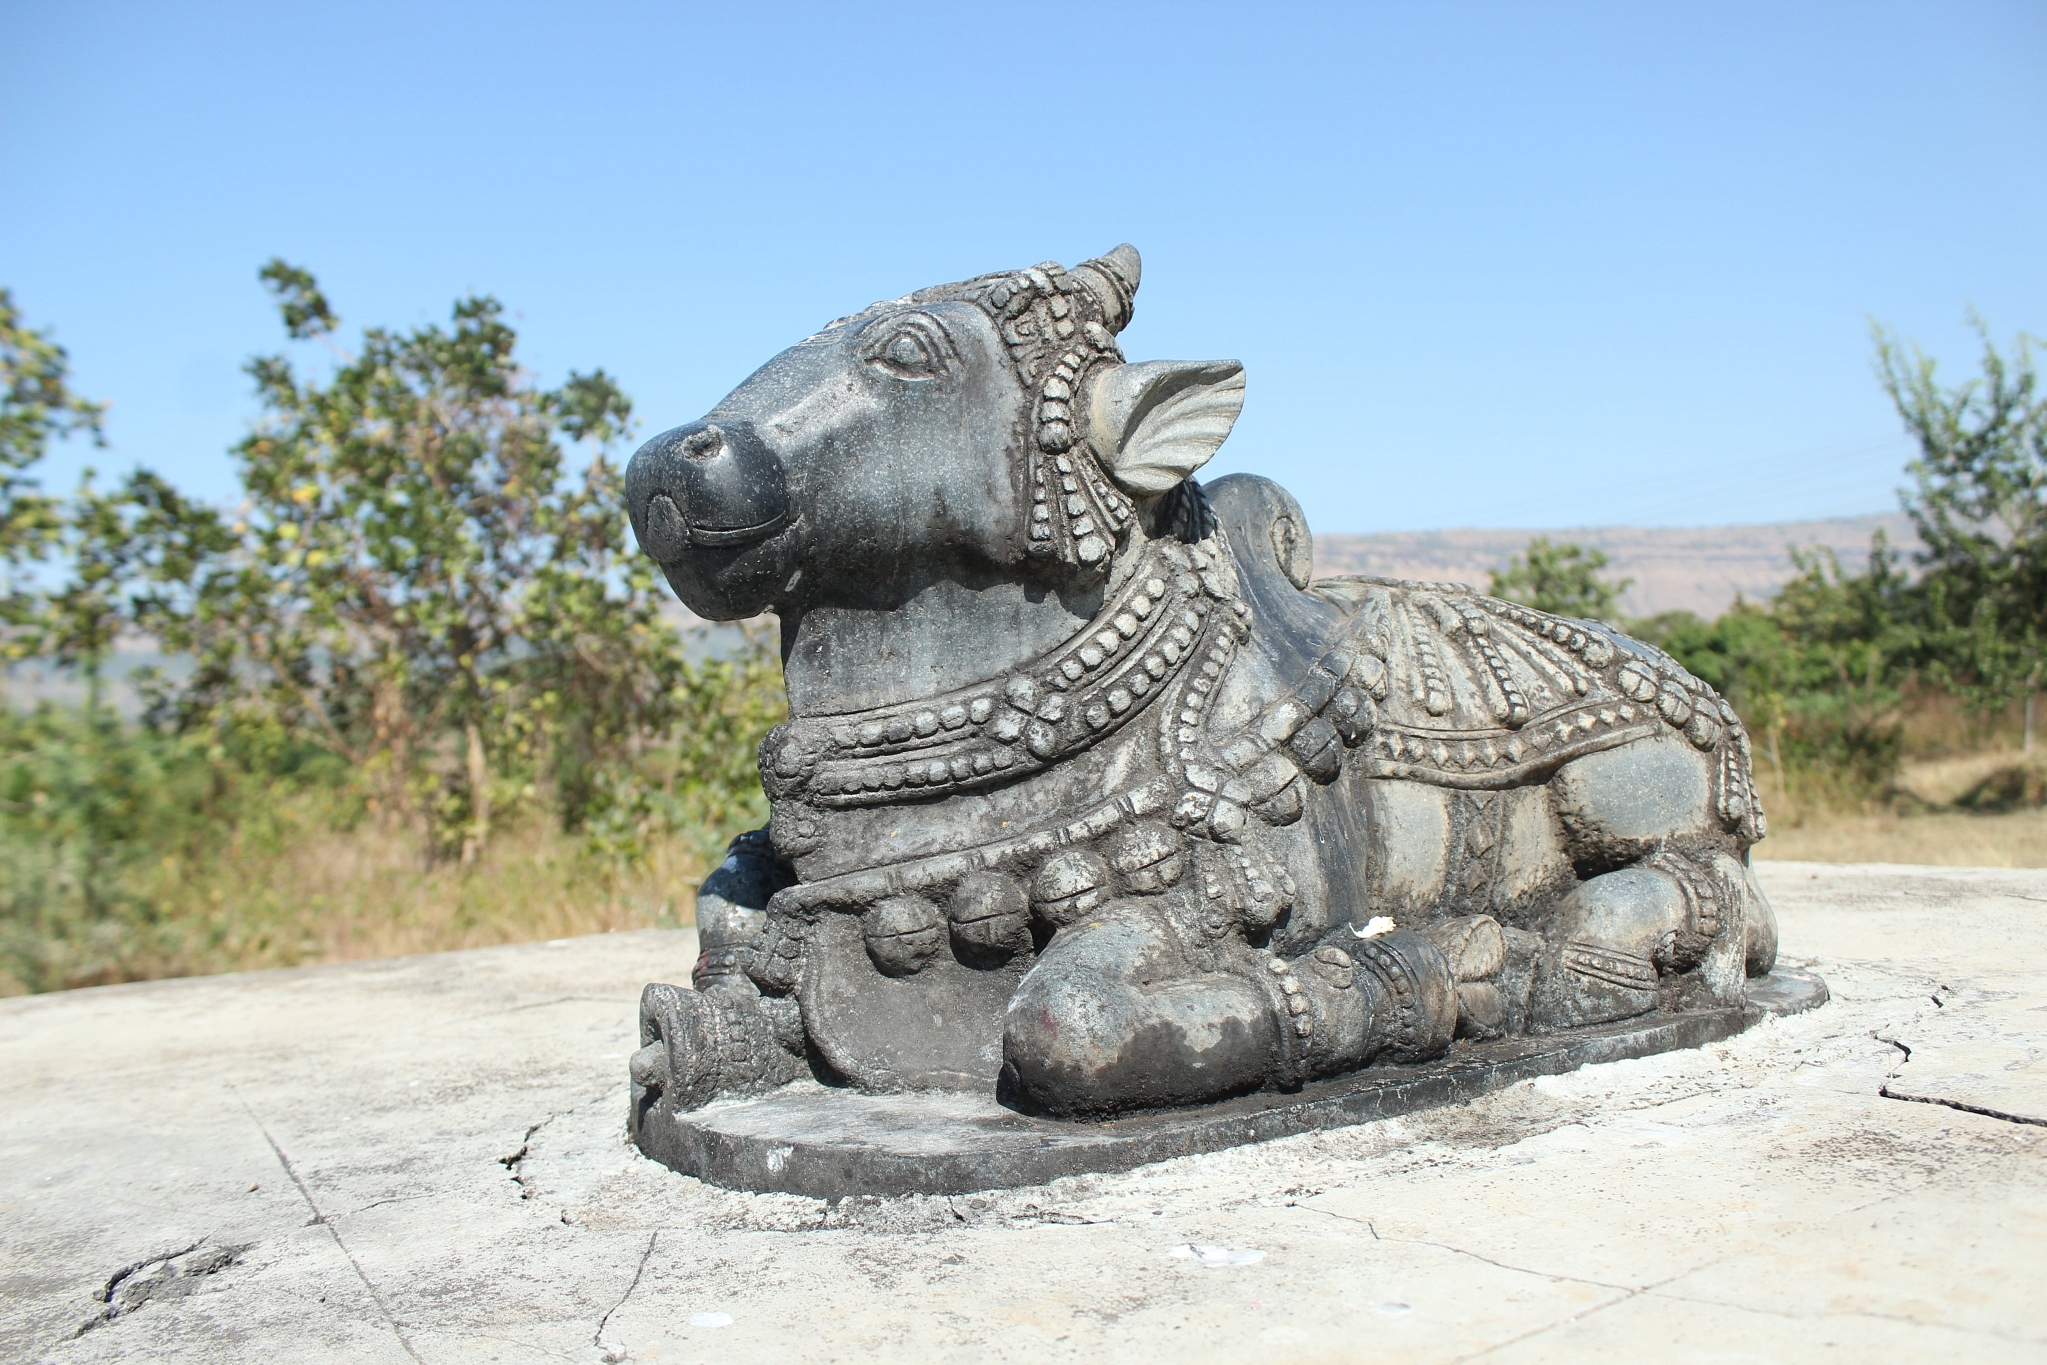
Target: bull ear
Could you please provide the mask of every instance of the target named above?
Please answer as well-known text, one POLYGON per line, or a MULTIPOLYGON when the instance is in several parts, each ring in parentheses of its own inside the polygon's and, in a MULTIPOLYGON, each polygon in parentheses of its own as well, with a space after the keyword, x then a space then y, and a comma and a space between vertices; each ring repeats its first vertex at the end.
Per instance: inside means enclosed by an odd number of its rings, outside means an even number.
POLYGON ((1231 360, 1203 362, 1156 361, 1116 366, 1101 373, 1093 382, 1088 405, 1091 439, 1106 470, 1125 491, 1142 498, 1163 494, 1201 467, 1227 438, 1243 406, 1245 377, 1241 363, 1231 360))

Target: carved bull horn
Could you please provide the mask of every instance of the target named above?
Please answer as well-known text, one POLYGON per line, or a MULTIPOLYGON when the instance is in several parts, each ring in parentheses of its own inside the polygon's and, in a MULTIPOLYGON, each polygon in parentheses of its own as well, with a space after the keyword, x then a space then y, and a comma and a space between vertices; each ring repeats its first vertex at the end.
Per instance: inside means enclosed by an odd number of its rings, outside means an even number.
POLYGON ((1086 286, 1101 307, 1103 324, 1111 333, 1120 333, 1130 320, 1134 311, 1134 296, 1139 286, 1141 275, 1141 257, 1134 246, 1124 242, 1102 256, 1081 263, 1070 272, 1086 286))

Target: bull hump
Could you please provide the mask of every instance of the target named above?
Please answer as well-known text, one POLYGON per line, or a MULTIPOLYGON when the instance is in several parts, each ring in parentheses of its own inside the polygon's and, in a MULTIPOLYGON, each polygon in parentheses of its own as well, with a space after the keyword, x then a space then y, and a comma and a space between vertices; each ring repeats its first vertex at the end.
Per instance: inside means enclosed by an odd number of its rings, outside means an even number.
POLYGON ((1319 581, 1317 592, 1349 610, 1358 653, 1381 661, 1377 723, 1367 744, 1372 774, 1474 788, 1513 785, 1571 758, 1676 727, 1700 749, 1713 749, 1739 724, 1717 694, 1662 653, 1596 622, 1566 618, 1481 594, 1457 584, 1343 577, 1319 581))

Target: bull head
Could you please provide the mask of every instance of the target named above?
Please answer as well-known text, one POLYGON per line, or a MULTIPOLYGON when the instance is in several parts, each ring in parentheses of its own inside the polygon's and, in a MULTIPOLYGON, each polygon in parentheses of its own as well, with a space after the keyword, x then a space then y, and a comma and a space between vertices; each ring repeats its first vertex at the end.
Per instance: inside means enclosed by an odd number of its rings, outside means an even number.
POLYGON ((785 617, 823 603, 886 609, 936 574, 966 581, 1038 576, 1058 586, 1100 581, 1138 537, 1159 533, 1163 503, 1225 440, 1243 404, 1243 369, 1236 361, 1124 363, 1115 336, 1128 322, 1140 276, 1139 253, 1127 244, 1067 272, 1053 263, 920 291, 840 320, 771 359, 701 420, 662 433, 635 453, 626 475, 633 530, 687 606, 709 619, 735 619, 775 606, 785 617))

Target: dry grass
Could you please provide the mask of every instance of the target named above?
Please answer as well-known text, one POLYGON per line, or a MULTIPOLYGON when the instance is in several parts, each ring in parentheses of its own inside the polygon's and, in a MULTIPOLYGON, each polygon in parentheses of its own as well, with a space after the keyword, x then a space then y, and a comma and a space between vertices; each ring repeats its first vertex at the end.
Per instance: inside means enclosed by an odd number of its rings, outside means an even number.
POLYGON ((1907 798, 1933 806, 1951 805, 1978 789, 1990 778, 2026 764, 2026 760, 2015 751, 1997 751, 1906 762, 1896 784, 1898 792, 1907 798))
POLYGON ((223 926, 235 939, 228 954, 235 969, 303 962, 353 960, 690 923, 695 889, 717 852, 680 838, 657 845, 646 865, 618 876, 592 863, 575 839, 543 826, 498 837, 475 866, 422 865, 415 839, 372 828, 316 834, 291 847, 268 866, 250 869, 258 881, 238 905, 216 890, 223 926))
POLYGON ((723 838, 672 839, 656 844, 644 865, 623 869, 593 860, 579 840, 544 825, 501 833, 474 866, 423 863, 416 836, 367 824, 348 830, 310 828, 272 849, 241 847, 193 868, 168 858, 151 870, 135 913, 71 928, 44 941, 29 972, 0 960, 0 997, 32 990, 396 956, 651 927, 678 927, 693 923, 694 890, 722 852, 723 838))
POLYGON ((2017 758, 2016 746, 2023 731, 2023 708, 2019 702, 1989 713, 1972 709, 1951 694, 1927 687, 1909 688, 1901 716, 1903 749, 1913 763, 1948 758, 2017 758))
POLYGON ((1987 814, 1939 811, 1911 814, 1818 814, 1797 826, 1773 825, 1769 837, 1755 848, 1756 859, 1849 863, 1877 862, 1945 866, 2047 867, 2047 810, 1987 814))
POLYGON ((1765 796, 1765 807, 1773 812, 1771 834, 1754 852, 1758 859, 1853 863, 1872 862, 1950 866, 2047 867, 2047 808, 1969 809, 2001 786, 2038 792, 2045 760, 2037 754, 2030 761, 2011 748, 1948 754, 1905 763, 1889 803, 1883 809, 1845 812, 1801 807, 1765 796), (2031 773, 2030 783, 2012 781, 2031 773))

